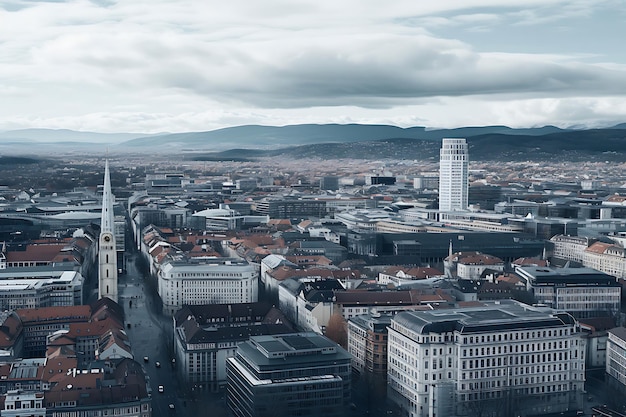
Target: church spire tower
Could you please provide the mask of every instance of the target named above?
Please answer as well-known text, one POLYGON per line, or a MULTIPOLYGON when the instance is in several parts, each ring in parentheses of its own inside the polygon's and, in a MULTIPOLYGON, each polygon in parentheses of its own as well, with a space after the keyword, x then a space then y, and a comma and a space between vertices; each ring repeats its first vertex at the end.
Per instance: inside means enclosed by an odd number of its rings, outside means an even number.
POLYGON ((105 167, 101 222, 101 228, 99 240, 99 298, 107 297, 116 302, 118 301, 118 294, 117 255, 114 230, 114 217, 113 206, 114 198, 111 191, 109 168, 108 160, 106 160, 105 167))

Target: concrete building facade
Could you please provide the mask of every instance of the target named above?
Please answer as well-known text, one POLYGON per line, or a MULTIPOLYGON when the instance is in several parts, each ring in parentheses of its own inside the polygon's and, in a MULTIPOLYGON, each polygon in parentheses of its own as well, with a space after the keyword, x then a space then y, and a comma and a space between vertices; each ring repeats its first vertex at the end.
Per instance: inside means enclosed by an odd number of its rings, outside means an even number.
POLYGON ((192 258, 187 260, 169 261, 158 270, 158 292, 163 302, 163 311, 167 314, 173 314, 185 305, 247 303, 258 301, 258 279, 259 273, 256 267, 244 260, 232 258, 218 258, 204 259, 192 258))
POLYGON ((585 339, 576 320, 569 314, 556 312, 546 308, 537 308, 509 300, 486 303, 480 307, 451 309, 436 311, 418 311, 398 313, 392 320, 388 336, 388 383, 390 398, 410 417, 430 417, 448 415, 476 415, 477 408, 499 415, 506 415, 509 409, 515 410, 516 415, 540 415, 548 410, 557 411, 571 410, 581 406, 585 375, 585 339))

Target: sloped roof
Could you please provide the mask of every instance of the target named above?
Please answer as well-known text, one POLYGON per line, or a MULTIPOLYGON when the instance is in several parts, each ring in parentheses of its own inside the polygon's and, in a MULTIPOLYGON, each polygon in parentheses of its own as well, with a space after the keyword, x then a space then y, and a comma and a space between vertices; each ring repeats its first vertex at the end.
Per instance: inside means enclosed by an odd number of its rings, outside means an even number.
POLYGON ((20 309, 16 310, 17 313, 25 326, 39 322, 66 321, 74 322, 77 321, 88 321, 91 316, 91 306, 81 305, 79 306, 49 307, 42 307, 35 309, 20 309))
POLYGON ((27 245, 24 250, 14 251, 7 251, 6 254, 7 262, 53 262, 55 258, 61 256, 68 257, 66 253, 61 253, 66 246, 66 242, 49 244, 35 244, 27 245))

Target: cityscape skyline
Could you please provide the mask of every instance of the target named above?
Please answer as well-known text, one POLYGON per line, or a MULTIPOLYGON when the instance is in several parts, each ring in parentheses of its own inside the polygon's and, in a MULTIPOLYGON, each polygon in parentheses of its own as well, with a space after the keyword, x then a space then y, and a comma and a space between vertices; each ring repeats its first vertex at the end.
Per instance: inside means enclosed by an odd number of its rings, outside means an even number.
MULTIPOLYGON (((285 411, 311 407, 318 400, 325 415, 475 416, 481 410, 500 416, 590 415, 598 410, 622 410, 626 330, 624 324, 622 288, 626 288, 626 238, 622 162, 474 162, 472 170, 450 171, 451 177, 470 180, 469 210, 437 210, 438 190, 433 180, 437 158, 425 162, 343 160, 341 165, 311 158, 215 162, 100 154, 62 157, 31 171, 2 164, 6 183, 2 186, 1 300, 21 314, 4 315, 9 324, 23 322, 23 344, 15 336, 6 354, 18 368, 25 358, 42 376, 49 373, 44 364, 62 359, 79 372, 95 360, 114 359, 138 373, 141 395, 131 401, 142 416, 193 415, 292 415, 263 401, 267 392, 284 396, 285 411), (61 320, 77 316, 71 308, 83 303, 77 322, 45 340, 36 333, 46 316, 61 320), (344 361, 337 373, 318 373, 334 348, 344 361), (103 297, 107 269, 119 272, 118 293, 103 297), (103 320, 102 306, 126 313, 119 321, 103 320), (241 364, 254 356, 263 372, 251 372, 241 364), (256 386, 254 400, 243 400, 237 393, 256 386), (278 366, 293 365, 276 379, 278 366), (304 361, 321 365, 298 367, 304 361)), ((54 417, 67 407, 60 400, 70 382, 76 401, 73 412, 89 406, 79 393, 91 388, 62 368, 63 382, 35 388, 33 393, 45 399, 35 408, 54 417)), ((443 139, 441 155, 466 168, 467 144, 463 139, 443 139)), ((115 410, 130 403, 120 396, 97 405, 99 410, 115 410)), ((12 411, 24 392, 6 391, 5 410, 12 411)))
POLYGON ((47 128, 105 132, 166 132, 201 131, 246 124, 281 125, 305 123, 355 123, 439 127, 503 124, 516 128, 552 124, 559 126, 610 126, 624 121, 626 64, 619 41, 624 35, 621 1, 515 1, 502 3, 484 0, 430 4, 398 1, 382 10, 377 2, 341 3, 304 2, 297 5, 274 1, 258 6, 234 2, 214 7, 195 2, 139 1, 131 5, 110 1, 34 1, 13 0, 0 7, 3 31, 0 35, 0 90, 2 94, 0 129, 47 128))

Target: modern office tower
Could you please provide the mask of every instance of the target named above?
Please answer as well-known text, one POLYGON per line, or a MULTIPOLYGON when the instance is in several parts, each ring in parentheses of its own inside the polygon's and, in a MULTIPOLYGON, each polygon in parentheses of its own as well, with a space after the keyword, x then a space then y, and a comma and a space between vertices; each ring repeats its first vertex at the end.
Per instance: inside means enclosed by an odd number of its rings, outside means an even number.
POLYGON ((252 336, 249 340, 238 345, 236 356, 228 359, 226 364, 228 384, 228 406, 232 414, 237 417, 277 417, 298 416, 337 417, 344 416, 350 400, 351 390, 351 355, 335 343, 323 336, 315 333, 299 333, 286 335, 264 336, 252 336))
POLYGON ((468 206, 468 146, 465 139, 458 138, 454 139, 443 139, 440 151, 439 195, 439 211, 466 210, 468 206))
POLYGON ((572 315, 543 307, 533 307, 512 300, 492 301, 481 306, 428 311, 413 311, 398 313, 392 320, 388 332, 388 376, 389 398, 402 409, 401 415, 413 417, 497 415, 535 416, 581 409, 585 376, 585 338, 578 323, 572 315))
POLYGON ((114 198, 111 189, 110 177, 108 159, 105 166, 103 197, 101 220, 101 228, 99 240, 99 298, 107 297, 116 302, 118 301, 118 271, 114 214, 113 208, 114 198))

